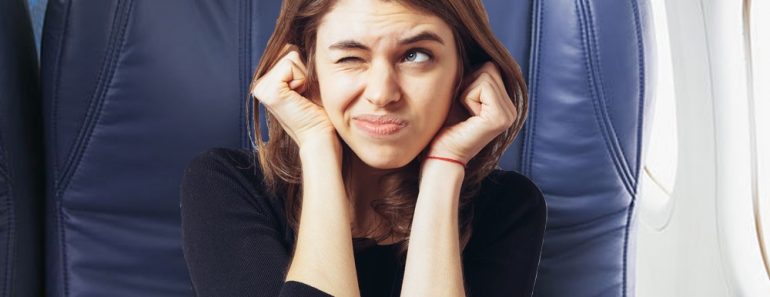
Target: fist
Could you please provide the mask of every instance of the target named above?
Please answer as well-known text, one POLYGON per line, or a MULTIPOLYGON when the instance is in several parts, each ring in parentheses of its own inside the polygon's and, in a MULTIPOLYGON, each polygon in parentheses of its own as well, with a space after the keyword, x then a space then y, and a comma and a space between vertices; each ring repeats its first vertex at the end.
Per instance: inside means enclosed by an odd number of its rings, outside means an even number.
POLYGON ((449 114, 445 125, 434 138, 428 151, 430 155, 455 159, 467 164, 471 159, 496 137, 512 126, 517 117, 517 111, 505 88, 500 72, 495 64, 487 62, 481 68, 464 78, 463 83, 466 87, 460 92, 459 102, 454 102, 449 114))
POLYGON ((301 58, 297 47, 288 43, 284 48, 282 56, 276 64, 266 73, 258 79, 250 94, 265 106, 266 110, 272 114, 291 138, 301 147, 311 137, 318 137, 319 135, 336 137, 336 133, 323 108, 301 94, 306 90, 307 69, 301 58))

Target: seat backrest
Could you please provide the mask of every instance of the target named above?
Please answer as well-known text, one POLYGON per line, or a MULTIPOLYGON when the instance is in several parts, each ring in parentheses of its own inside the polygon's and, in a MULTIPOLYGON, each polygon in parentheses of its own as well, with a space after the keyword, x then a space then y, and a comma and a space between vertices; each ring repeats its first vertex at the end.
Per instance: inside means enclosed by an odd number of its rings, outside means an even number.
POLYGON ((0 0, 0 296, 39 296, 42 292, 42 235, 43 179, 43 170, 42 135, 40 111, 39 80, 37 58, 28 9, 24 0, 0 0))
POLYGON ((601 1, 593 0, 487 0, 486 5, 496 31, 519 61, 527 74, 530 100, 529 117, 523 130, 502 161, 501 167, 519 171, 531 178, 543 191, 548 207, 548 222, 534 296, 558 297, 607 296, 633 296, 635 203, 638 185, 648 111, 651 55, 646 0, 601 1), (517 17, 528 19, 526 23, 514 23, 517 17), (525 17, 518 9, 530 9, 525 17), (512 14, 513 18, 501 17, 512 14))
MULTIPOLYGON (((47 8, 42 44, 42 69, 48 181, 46 287, 48 296, 188 296, 192 294, 181 247, 179 207, 179 184, 184 168, 193 156, 210 147, 250 147, 245 121, 247 88, 264 40, 261 28, 264 22, 257 17, 265 11, 276 11, 277 1, 216 1, 50 0, 47 8)), ((264 18, 272 28, 276 15, 264 18)))

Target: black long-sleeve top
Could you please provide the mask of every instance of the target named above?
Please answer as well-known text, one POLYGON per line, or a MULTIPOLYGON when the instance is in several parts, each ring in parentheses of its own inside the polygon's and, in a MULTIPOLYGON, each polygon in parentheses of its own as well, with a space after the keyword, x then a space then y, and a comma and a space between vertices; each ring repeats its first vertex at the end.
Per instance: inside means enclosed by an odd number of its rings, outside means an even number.
MULTIPOLYGON (((250 151, 218 148, 209 150, 195 157, 186 169, 181 186, 181 206, 183 250, 190 275, 193 290, 197 296, 308 296, 331 296, 322 291, 304 283, 284 280, 291 258, 294 235, 285 218, 282 198, 266 192, 258 166, 254 166, 255 156, 250 151)), ((540 258, 546 220, 546 205, 541 191, 526 177, 515 172, 496 170, 484 180, 479 196, 474 201, 473 234, 462 254, 462 265, 467 296, 531 296, 540 258)), ((376 245, 372 241, 369 245, 355 250, 355 262, 361 296, 399 296, 405 264, 397 258, 397 245, 376 245)))

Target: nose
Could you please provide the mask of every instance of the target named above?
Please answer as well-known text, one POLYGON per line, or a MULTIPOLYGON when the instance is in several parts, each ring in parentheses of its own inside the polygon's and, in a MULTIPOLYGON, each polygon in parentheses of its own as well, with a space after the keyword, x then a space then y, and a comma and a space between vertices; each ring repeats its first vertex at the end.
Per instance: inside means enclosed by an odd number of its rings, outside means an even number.
POLYGON ((368 71, 367 84, 364 94, 364 98, 368 101, 377 106, 385 106, 393 102, 400 100, 401 94, 394 69, 387 63, 383 61, 376 61, 368 71))

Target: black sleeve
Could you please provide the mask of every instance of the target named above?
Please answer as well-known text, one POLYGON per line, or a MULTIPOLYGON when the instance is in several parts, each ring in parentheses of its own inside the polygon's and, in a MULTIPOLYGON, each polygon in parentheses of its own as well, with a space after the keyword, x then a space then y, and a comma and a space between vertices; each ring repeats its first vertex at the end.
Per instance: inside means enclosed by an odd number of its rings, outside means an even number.
POLYGON ((465 250, 463 260, 466 289, 468 297, 491 296, 532 296, 540 258, 547 215, 545 201, 541 191, 527 178, 515 172, 505 172, 496 176, 490 184, 486 185, 488 190, 483 190, 483 198, 475 214, 472 238, 465 250))
POLYGON ((331 296, 301 282, 283 282, 290 259, 290 251, 284 244, 281 228, 273 211, 269 210, 265 201, 269 197, 263 194, 254 181, 259 175, 245 175, 241 164, 233 164, 232 154, 223 149, 212 149, 199 155, 188 165, 181 183, 181 214, 183 251, 195 296, 309 296, 331 296))

